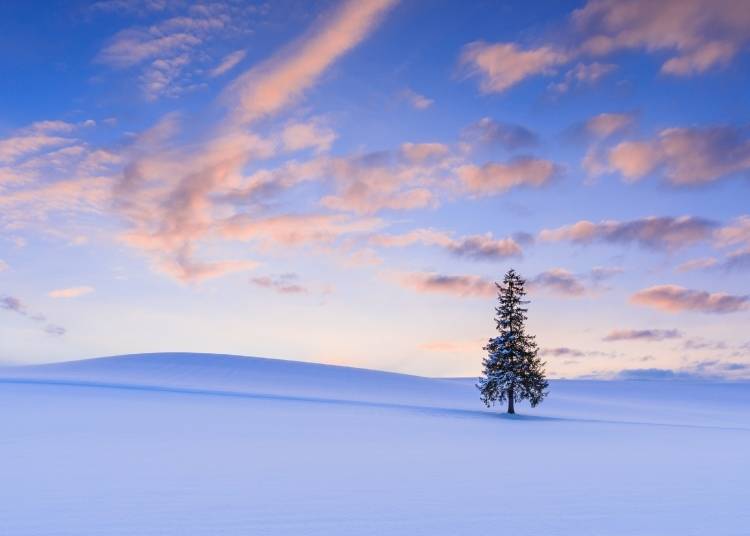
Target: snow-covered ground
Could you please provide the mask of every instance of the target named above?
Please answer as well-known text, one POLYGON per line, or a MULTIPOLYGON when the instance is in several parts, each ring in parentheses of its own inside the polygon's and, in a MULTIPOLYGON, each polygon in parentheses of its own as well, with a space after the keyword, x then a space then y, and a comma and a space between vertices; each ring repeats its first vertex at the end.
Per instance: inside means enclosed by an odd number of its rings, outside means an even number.
POLYGON ((44 366, 0 369, 0 534, 12 536, 289 535, 532 535, 745 536, 750 534, 750 387, 749 383, 552 381, 550 397, 539 408, 517 407, 522 414, 513 418, 482 408, 472 381, 432 379, 357 369, 264 359, 190 354, 163 354, 106 358, 44 366))

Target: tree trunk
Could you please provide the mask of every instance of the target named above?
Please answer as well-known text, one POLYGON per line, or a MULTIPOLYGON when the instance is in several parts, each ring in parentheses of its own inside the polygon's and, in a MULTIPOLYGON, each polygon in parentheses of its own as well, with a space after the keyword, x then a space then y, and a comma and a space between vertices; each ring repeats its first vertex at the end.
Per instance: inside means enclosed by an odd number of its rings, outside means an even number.
POLYGON ((510 414, 515 414, 514 405, 514 393, 512 388, 510 388, 507 393, 508 397, 508 406, 507 413, 510 414))

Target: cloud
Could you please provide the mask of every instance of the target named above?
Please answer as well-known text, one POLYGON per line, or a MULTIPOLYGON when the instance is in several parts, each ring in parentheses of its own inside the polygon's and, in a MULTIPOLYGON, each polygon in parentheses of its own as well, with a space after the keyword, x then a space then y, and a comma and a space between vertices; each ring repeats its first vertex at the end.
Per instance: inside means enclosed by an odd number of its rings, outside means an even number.
POLYGON ((597 138, 606 138, 626 130, 632 126, 634 122, 634 118, 632 114, 624 113, 602 113, 592 117, 584 123, 584 127, 587 133, 597 138))
POLYGON ((398 278, 399 283, 404 287, 419 293, 438 293, 447 294, 459 297, 493 297, 497 292, 495 283, 475 275, 445 275, 429 272, 416 272, 412 273, 400 274, 398 278))
POLYGON ((582 296, 586 291, 586 287, 581 281, 579 277, 564 269, 560 268, 556 268, 540 273, 528 281, 528 287, 530 292, 536 292, 540 290, 546 290, 558 294, 569 296, 582 296))
POLYGON ((590 0, 584 7, 575 11, 572 16, 572 23, 577 34, 581 36, 580 51, 592 55, 605 55, 623 49, 640 49, 652 52, 671 52, 672 56, 663 63, 661 69, 663 73, 681 76, 697 74, 713 68, 727 65, 750 38, 750 19, 744 2, 735 0, 663 0, 655 3, 650 0, 590 0))
MULTIPOLYGON (((0 296, 0 310, 4 310, 21 315, 36 323, 41 323, 46 321, 46 316, 38 313, 32 314, 21 300, 16 297, 8 295, 0 296)), ((54 324, 46 324, 44 331, 51 335, 60 336, 66 333, 65 328, 54 324)))
POLYGON ((0 297, 0 308, 10 311, 25 315, 26 313, 25 307, 19 299, 14 296, 4 296, 0 297))
POLYGON ((504 192, 512 188, 522 186, 528 186, 539 188, 550 183, 559 171, 558 167, 553 163, 547 160, 530 157, 517 157, 506 163, 489 162, 481 166, 470 164, 464 165, 456 169, 459 179, 467 190, 476 195, 492 195, 504 192))
POLYGON ((594 267, 587 273, 575 274, 563 268, 554 268, 540 273, 528 280, 528 289, 530 293, 547 292, 567 297, 580 297, 593 294, 599 290, 607 290, 601 283, 623 272, 622 268, 614 267, 594 267))
POLYGON ((750 249, 745 251, 738 251, 729 254, 722 264, 723 268, 728 271, 746 271, 750 270, 750 249))
POLYGON ((291 273, 286 273, 278 276, 279 277, 266 276, 262 276, 251 279, 251 282, 257 286, 273 290, 278 293, 283 294, 299 294, 308 292, 307 288, 298 283, 298 278, 297 274, 291 273))
POLYGON ((408 88, 400 92, 400 98, 405 101, 409 103, 412 107, 418 110, 426 110, 434 104, 434 100, 428 98, 408 88))
POLYGON ((635 304, 673 313, 685 311, 719 314, 735 313, 750 308, 750 296, 742 295, 734 295, 723 293, 710 293, 705 291, 693 290, 675 285, 660 285, 647 288, 637 292, 631 296, 630 301, 635 304))
POLYGON ((204 86, 207 78, 216 77, 228 71, 242 60, 243 51, 237 51, 225 57, 218 66, 207 68, 209 57, 202 49, 209 41, 226 40, 247 34, 247 21, 258 17, 254 7, 233 2, 214 2, 203 4, 176 4, 169 11, 178 12, 171 17, 146 27, 138 26, 121 30, 110 39, 95 58, 95 62, 117 69, 140 68, 139 82, 144 95, 149 101, 165 96, 173 97, 204 86))
POLYGON ((240 215, 223 222, 219 232, 226 238, 242 240, 256 240, 266 247, 283 246, 283 247, 316 244, 330 245, 341 237, 346 236, 369 233, 379 229, 383 226, 383 222, 377 218, 353 218, 340 214, 288 214, 260 218, 256 218, 240 215))
POLYGON ((713 221, 691 216, 679 217, 649 217, 623 222, 612 220, 595 223, 586 220, 582 220, 574 224, 552 229, 542 230, 539 235, 540 240, 550 242, 568 241, 580 244, 589 244, 597 242, 620 244, 628 244, 633 243, 648 249, 675 249, 691 245, 709 239, 718 225, 713 221))
POLYGON ((80 286, 78 287, 74 287, 59 289, 54 290, 50 291, 48 295, 53 298, 73 298, 92 293, 95 289, 89 286, 80 286))
MULTIPOLYGON (((60 147, 77 143, 77 139, 66 136, 76 129, 77 125, 63 121, 51 120, 38 121, 16 131, 10 136, 0 139, 0 164, 13 164, 18 167, 22 160, 36 154, 53 149, 60 149, 60 147)), ((3 179, 3 175, 9 175, 13 170, 0 167, 0 186, 5 182, 13 182, 7 179, 3 179)), ((31 164, 23 164, 22 167, 29 167, 31 164)))
POLYGON ((569 61, 568 55, 564 52, 551 47, 544 46, 525 50, 512 43, 498 43, 494 44, 481 41, 477 41, 464 46, 460 60, 460 64, 466 69, 469 76, 480 78, 480 90, 484 93, 499 93, 505 91, 514 85, 531 76, 542 74, 553 74, 557 67, 569 61))
POLYGON ((579 350, 567 347, 557 347, 555 348, 545 348, 540 350, 540 355, 548 355, 556 357, 583 357, 587 355, 586 352, 579 350))
POLYGON ((231 70, 245 58, 246 54, 246 50, 237 50, 225 56, 217 66, 212 69, 209 73, 211 77, 217 77, 222 75, 231 70))
POLYGON ((463 130, 461 134, 462 138, 468 142, 476 145, 499 146, 509 150, 513 150, 531 147, 538 145, 539 141, 538 136, 530 130, 520 125, 499 122, 489 117, 485 117, 470 125, 463 130))
POLYGON ((611 278, 624 272, 623 268, 617 267, 613 267, 597 266, 591 269, 589 276, 594 283, 599 283, 606 280, 611 278))
POLYGON ((64 335, 67 331, 64 327, 54 324, 47 324, 44 329, 47 334, 55 336, 60 336, 64 335))
POLYGON ((736 218, 732 223, 716 231, 716 241, 718 246, 731 246, 741 244, 750 247, 750 216, 743 215, 736 218))
POLYGON ((450 234, 430 229, 417 229, 400 235, 376 235, 369 240, 372 244, 384 247, 402 247, 417 244, 432 245, 441 247, 453 254, 460 257, 464 257, 476 260, 499 260, 522 256, 521 246, 512 238, 494 239, 491 233, 454 238, 450 234))
POLYGON ((438 159, 446 157, 450 152, 449 148, 445 144, 432 142, 434 143, 406 143, 402 144, 400 149, 401 153, 407 161, 418 163, 424 162, 433 159, 438 159))
POLYGON ((278 111, 292 102, 314 85, 321 74, 340 57, 361 42, 378 24, 388 9, 395 5, 395 0, 351 0, 342 4, 340 8, 322 19, 323 23, 313 28, 303 37, 276 55, 244 74, 232 84, 226 97, 236 104, 233 106, 240 122, 249 122, 278 111))
POLYGON ((282 142, 286 151, 298 151, 310 148, 319 153, 328 151, 337 137, 335 132, 317 121, 291 123, 285 126, 281 134, 282 142))
POLYGON ((0 259, 0 273, 9 269, 9 266, 4 260, 0 259))
POLYGON ((681 272, 687 272, 697 270, 704 270, 716 266, 718 262, 716 258, 711 257, 702 258, 694 259, 687 261, 679 265, 676 269, 676 271, 681 272))
POLYGON ((394 159, 392 155, 383 152, 332 159, 327 163, 326 173, 333 178, 336 186, 336 192, 322 198, 321 203, 324 207, 339 211, 353 212, 361 214, 373 214, 385 209, 396 210, 407 210, 438 206, 439 200, 435 187, 440 176, 450 172, 443 164, 441 147, 435 145, 418 144, 402 148, 402 155, 408 158, 394 159), (426 158, 426 160, 414 163, 411 158, 426 158))
POLYGON ((622 341, 639 340, 652 342, 653 341, 661 341, 669 339, 681 338, 684 335, 679 330, 673 329, 664 330, 660 329, 646 329, 640 330, 622 329, 612 331, 601 340, 608 342, 622 341))
POLYGON ((728 65, 750 41, 750 17, 743 0, 589 0, 584 6, 573 11, 562 31, 556 32, 561 39, 527 47, 508 42, 493 43, 473 42, 464 47, 459 62, 469 75, 479 79, 481 92, 500 93, 530 77, 556 75, 567 65, 577 61, 575 66, 564 71, 562 79, 550 85, 554 91, 563 92, 578 84, 595 82, 615 69, 616 65, 589 60, 609 56, 623 50, 634 50, 669 55, 661 68, 662 73, 674 76, 690 76, 728 65))
POLYGON ((574 67, 566 71, 561 81, 551 84, 550 88, 554 91, 560 93, 566 92, 572 88, 578 86, 593 85, 603 78, 617 69, 617 65, 596 62, 590 63, 579 63, 574 67))
POLYGON ((636 181, 653 172, 660 170, 671 184, 680 186, 710 183, 736 173, 750 171, 750 141, 747 130, 731 126, 712 126, 714 127, 672 128, 662 130, 656 139, 643 141, 625 141, 612 148, 608 156, 609 169, 618 172, 628 181, 636 181))

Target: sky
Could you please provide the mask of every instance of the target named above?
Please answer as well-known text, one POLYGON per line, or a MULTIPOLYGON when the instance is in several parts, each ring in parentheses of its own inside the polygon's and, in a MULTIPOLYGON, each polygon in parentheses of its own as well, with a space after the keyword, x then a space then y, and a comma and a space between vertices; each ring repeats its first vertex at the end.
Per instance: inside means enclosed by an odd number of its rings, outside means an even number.
POLYGON ((126 353, 184 351, 239 354, 331 363, 432 376, 471 376, 480 372, 484 342, 494 334, 495 283, 512 267, 527 280, 530 333, 535 334, 550 377, 750 379, 750 55, 750 10, 744 0, 633 0, 454 2, 448 0, 244 1, 125 0, 8 2, 0 8, 0 363, 30 364, 126 353))

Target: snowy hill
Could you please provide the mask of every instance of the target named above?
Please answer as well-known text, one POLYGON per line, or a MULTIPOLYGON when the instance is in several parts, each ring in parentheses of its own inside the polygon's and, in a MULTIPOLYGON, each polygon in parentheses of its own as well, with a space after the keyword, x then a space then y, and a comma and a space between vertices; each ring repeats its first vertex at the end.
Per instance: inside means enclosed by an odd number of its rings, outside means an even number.
POLYGON ((747 534, 750 521, 744 491, 750 479, 750 385, 738 383, 615 381, 552 381, 550 398, 536 410, 520 405, 521 415, 510 418, 481 406, 472 381, 435 379, 352 368, 258 358, 199 354, 148 354, 103 358, 49 365, 0 369, 0 534, 24 535, 407 534, 454 535, 490 532, 517 535, 634 535, 747 534))

